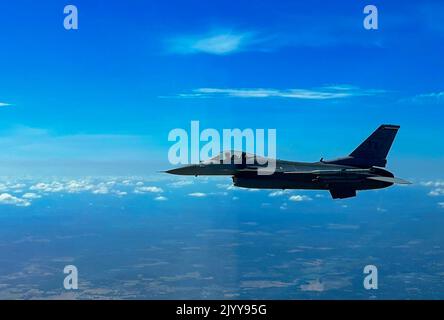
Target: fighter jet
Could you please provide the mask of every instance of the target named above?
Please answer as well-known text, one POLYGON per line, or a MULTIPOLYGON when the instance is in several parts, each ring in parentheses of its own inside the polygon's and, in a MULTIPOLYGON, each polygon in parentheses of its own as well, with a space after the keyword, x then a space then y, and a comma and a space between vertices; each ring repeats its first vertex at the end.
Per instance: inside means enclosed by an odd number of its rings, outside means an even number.
POLYGON ((275 159, 276 167, 272 174, 259 174, 259 170, 264 168, 264 158, 256 155, 240 151, 225 151, 210 159, 194 165, 189 165, 165 171, 170 174, 195 176, 206 175, 228 175, 232 176, 234 186, 246 188, 267 189, 295 189, 328 190, 333 199, 339 199, 355 197, 357 191, 386 188, 395 184, 410 184, 410 182, 397 178, 390 172, 384 169, 387 163, 387 156, 400 126, 396 125, 380 125, 369 137, 347 156, 331 160, 322 160, 313 163, 288 161, 275 159))

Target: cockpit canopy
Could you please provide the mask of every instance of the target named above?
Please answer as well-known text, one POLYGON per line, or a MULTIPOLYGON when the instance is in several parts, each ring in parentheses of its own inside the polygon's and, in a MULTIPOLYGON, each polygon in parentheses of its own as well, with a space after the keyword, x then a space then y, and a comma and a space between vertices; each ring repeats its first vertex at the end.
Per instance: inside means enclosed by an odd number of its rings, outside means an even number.
POLYGON ((201 163, 206 164, 255 164, 257 159, 265 159, 265 158, 257 156, 253 154, 242 151, 227 150, 221 152, 217 155, 207 160, 201 161, 201 163))

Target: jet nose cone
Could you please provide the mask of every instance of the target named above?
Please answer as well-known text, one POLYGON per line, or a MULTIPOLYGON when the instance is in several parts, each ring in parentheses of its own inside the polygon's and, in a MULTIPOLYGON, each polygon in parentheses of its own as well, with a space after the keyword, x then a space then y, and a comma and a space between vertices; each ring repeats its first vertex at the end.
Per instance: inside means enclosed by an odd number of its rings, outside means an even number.
POLYGON ((180 174, 182 170, 182 168, 176 168, 174 169, 166 170, 165 172, 169 174, 180 174))
POLYGON ((195 166, 193 165, 189 166, 186 166, 168 170, 164 172, 171 174, 178 175, 195 175, 196 173, 195 166))

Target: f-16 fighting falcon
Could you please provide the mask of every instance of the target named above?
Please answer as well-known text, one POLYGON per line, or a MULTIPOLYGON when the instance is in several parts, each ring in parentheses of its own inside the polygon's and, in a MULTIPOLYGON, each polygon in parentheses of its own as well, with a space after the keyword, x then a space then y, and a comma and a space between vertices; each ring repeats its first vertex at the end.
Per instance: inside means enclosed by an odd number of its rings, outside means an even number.
POLYGON ((312 163, 275 160, 276 167, 272 174, 262 175, 258 171, 263 167, 264 159, 252 154, 239 151, 224 151, 217 156, 206 161, 202 161, 198 164, 185 166, 167 171, 167 173, 179 175, 231 175, 235 186, 247 188, 272 189, 295 189, 328 190, 333 199, 355 197, 358 190, 364 190, 379 189, 391 186, 395 184, 410 184, 410 182, 397 178, 390 172, 384 169, 387 162, 386 158, 400 126, 394 125, 382 125, 375 131, 348 156, 332 160, 322 160, 312 163))

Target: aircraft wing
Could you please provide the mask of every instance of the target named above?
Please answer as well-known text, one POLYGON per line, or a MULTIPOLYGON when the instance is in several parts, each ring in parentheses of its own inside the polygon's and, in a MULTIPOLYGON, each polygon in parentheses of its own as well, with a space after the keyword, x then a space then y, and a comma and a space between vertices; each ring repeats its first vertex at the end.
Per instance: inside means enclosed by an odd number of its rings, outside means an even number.
MULTIPOLYGON (((312 169, 292 171, 287 171, 280 169, 277 168, 273 170, 271 168, 263 167, 250 166, 250 167, 239 169, 236 171, 243 172, 257 172, 260 168, 263 172, 268 170, 271 172, 287 174, 319 174, 324 171, 326 172, 329 171, 333 171, 331 170, 312 170, 312 169)), ((339 170, 335 171, 333 173, 337 173, 341 171, 339 170)))
MULTIPOLYGON (((328 174, 334 175, 342 173, 354 173, 358 174, 361 173, 366 174, 364 173, 369 173, 369 169, 336 169, 330 170, 332 169, 320 170, 312 170, 311 168, 307 168, 307 170, 302 169, 294 170, 295 171, 288 170, 276 169, 275 171, 276 173, 291 174, 302 174, 325 175, 330 175, 328 174)), ((268 168, 264 167, 254 167, 253 166, 242 169, 237 170, 240 172, 254 172, 258 171, 258 169, 266 170, 268 168)))
POLYGON ((367 179, 373 180, 386 182, 396 184, 411 184, 411 182, 405 180, 400 178, 392 177, 374 176, 370 176, 372 177, 367 177, 367 179))
POLYGON ((289 171, 284 171, 281 173, 288 174, 304 174, 325 175, 331 174, 350 173, 369 173, 369 169, 339 169, 335 170, 309 170, 303 171, 305 170, 289 171))

